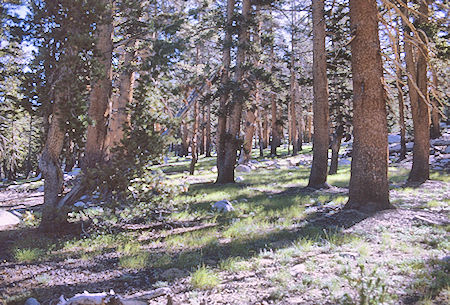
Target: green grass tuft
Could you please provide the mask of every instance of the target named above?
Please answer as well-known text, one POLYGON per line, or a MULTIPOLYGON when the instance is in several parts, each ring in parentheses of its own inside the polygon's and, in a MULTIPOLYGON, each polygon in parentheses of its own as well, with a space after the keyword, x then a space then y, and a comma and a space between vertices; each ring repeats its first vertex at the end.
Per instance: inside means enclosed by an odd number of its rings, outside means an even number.
POLYGON ((218 275, 212 270, 204 266, 200 266, 191 276, 191 284, 194 288, 201 289, 211 289, 219 285, 220 281, 218 275))

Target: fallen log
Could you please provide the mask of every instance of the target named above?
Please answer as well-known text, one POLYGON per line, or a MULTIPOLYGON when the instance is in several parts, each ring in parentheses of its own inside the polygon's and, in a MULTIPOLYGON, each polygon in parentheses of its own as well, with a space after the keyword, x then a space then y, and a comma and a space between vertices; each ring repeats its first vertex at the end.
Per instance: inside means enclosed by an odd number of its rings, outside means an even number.
POLYGON ((138 293, 128 296, 123 297, 114 293, 114 291, 99 293, 90 293, 86 291, 82 294, 78 294, 71 298, 66 300, 63 295, 59 298, 57 305, 144 305, 148 304, 148 300, 156 298, 162 296, 167 295, 169 298, 169 303, 171 300, 171 289, 166 287, 162 287, 154 290, 143 292, 138 293))

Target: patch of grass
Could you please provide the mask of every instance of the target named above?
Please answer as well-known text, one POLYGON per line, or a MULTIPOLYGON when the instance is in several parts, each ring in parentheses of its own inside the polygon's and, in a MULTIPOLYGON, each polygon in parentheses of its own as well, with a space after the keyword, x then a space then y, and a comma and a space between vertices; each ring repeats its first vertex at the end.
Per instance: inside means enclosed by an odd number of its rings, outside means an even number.
POLYGON ((217 243, 218 239, 215 231, 211 230, 200 230, 198 231, 190 232, 180 235, 173 235, 168 237, 165 241, 166 245, 170 248, 196 248, 217 243))
POLYGON ((150 263, 149 264, 153 267, 157 268, 161 268, 169 266, 173 263, 173 259, 170 255, 166 254, 164 254, 155 258, 152 258, 150 263))
POLYGON ((219 276, 212 270, 204 266, 200 266, 195 272, 191 274, 191 284, 194 288, 201 289, 211 289, 219 285, 220 281, 219 276))
POLYGON ((144 269, 148 264, 149 254, 146 252, 142 252, 137 254, 131 255, 127 255, 119 258, 119 266, 123 268, 130 269, 144 269))
POLYGON ((137 242, 131 241, 126 243, 123 245, 119 245, 117 248, 117 252, 121 253, 125 255, 134 255, 139 253, 141 249, 141 247, 139 243, 137 242))
POLYGON ((41 249, 37 248, 25 248, 23 249, 15 249, 14 252, 14 258, 17 262, 22 263, 28 263, 36 261, 41 260, 45 254, 45 251, 41 249))
POLYGON ((269 231, 273 227, 268 221, 260 219, 250 217, 245 219, 236 221, 231 225, 223 233, 224 238, 242 239, 251 239, 263 235, 269 231))
POLYGON ((250 270, 252 266, 250 263, 238 257, 231 257, 224 260, 220 261, 219 266, 220 269, 225 271, 234 272, 250 270))

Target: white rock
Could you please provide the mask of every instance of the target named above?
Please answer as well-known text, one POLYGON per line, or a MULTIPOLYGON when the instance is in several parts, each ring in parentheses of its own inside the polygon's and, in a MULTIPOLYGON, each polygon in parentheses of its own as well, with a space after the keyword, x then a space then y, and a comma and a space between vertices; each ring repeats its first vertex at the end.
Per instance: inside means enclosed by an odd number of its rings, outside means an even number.
POLYGON ((213 166, 210 171, 213 172, 217 172, 217 166, 213 166))
POLYGON ((238 175, 235 179, 236 182, 242 182, 244 180, 243 177, 239 176, 238 175))
POLYGON ((220 212, 230 212, 235 210, 232 204, 227 200, 222 200, 215 203, 214 202, 213 208, 219 211, 220 212))
POLYGON ((444 152, 446 154, 450 154, 450 146, 447 146, 444 152))
POLYGON ((251 172, 251 168, 250 167, 246 165, 241 164, 237 166, 235 170, 237 172, 251 172))
POLYGON ((34 298, 29 298, 25 301, 24 305, 40 305, 40 303, 34 298))
POLYGON ((0 227, 3 226, 16 225, 20 223, 20 218, 8 211, 0 210, 0 227))
POLYGON ((40 186, 39 189, 38 187, 36 191, 39 192, 44 192, 44 185, 40 186))

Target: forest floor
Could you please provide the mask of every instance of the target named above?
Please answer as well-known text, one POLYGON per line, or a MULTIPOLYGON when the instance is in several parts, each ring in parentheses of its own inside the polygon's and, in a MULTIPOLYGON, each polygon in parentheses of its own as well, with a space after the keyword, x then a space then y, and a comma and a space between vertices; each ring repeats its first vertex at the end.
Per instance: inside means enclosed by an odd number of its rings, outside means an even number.
MULTIPOLYGON (((338 174, 329 176, 330 189, 315 191, 306 189, 311 159, 311 147, 306 146, 300 155, 294 157, 283 155, 277 158, 256 158, 249 173, 237 173, 239 184, 215 185, 214 158, 201 158, 194 176, 187 175, 189 159, 181 158, 161 167, 173 184, 189 183, 189 190, 176 198, 180 208, 163 223, 147 223, 125 226, 111 234, 76 235, 61 237, 42 236, 32 224, 24 224, 0 231, 0 303, 21 304, 29 297, 34 297, 43 304, 54 304, 61 294, 69 298, 84 291, 99 292, 112 290, 121 295, 127 295, 160 287, 171 287, 175 304, 359 304, 363 297, 376 304, 450 304, 450 220, 450 176, 442 171, 433 171, 430 180, 420 185, 405 185, 409 169, 405 163, 392 163, 389 169, 391 202, 397 208, 370 215, 341 209, 347 200, 350 165, 341 165, 338 174), (225 198, 233 204, 235 211, 224 214, 213 211, 210 205, 225 198)), ((30 210, 39 209, 43 193, 36 190, 42 184, 33 182, 26 187, 0 190, 0 208, 24 207, 30 210)), ((167 304, 166 296, 153 299, 150 304, 167 304)))

